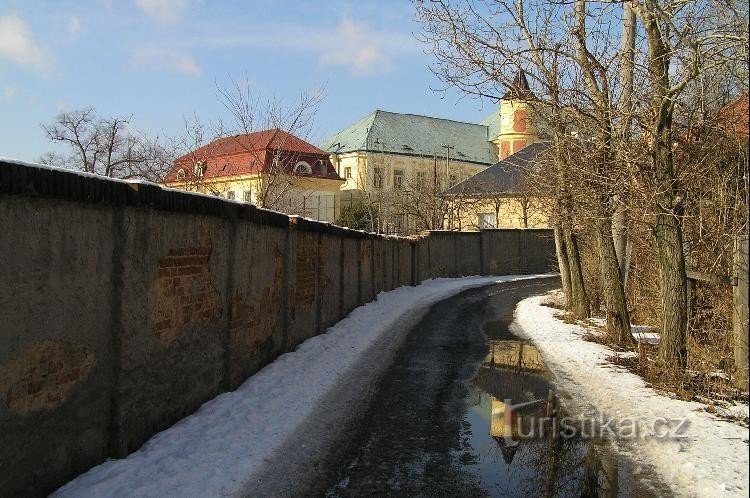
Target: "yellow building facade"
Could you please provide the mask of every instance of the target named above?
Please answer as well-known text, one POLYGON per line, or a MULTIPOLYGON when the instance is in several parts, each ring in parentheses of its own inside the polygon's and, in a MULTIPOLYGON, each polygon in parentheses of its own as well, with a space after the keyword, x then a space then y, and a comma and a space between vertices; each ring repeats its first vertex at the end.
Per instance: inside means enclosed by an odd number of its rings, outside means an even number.
POLYGON ((181 182, 177 180, 164 183, 167 187, 219 196, 232 200, 247 202, 259 206, 263 206, 289 214, 304 216, 312 219, 334 223, 340 214, 342 181, 322 178, 308 178, 289 175, 277 176, 272 178, 267 175, 257 174, 247 174, 224 177, 216 177, 198 181, 181 182))
POLYGON ((543 154, 549 147, 549 143, 543 140, 544 134, 534 107, 535 98, 529 87, 525 74, 519 72, 511 89, 504 95, 499 104, 499 113, 491 119, 486 120, 497 155, 498 162, 447 190, 445 194, 450 201, 449 214, 446 221, 447 229, 472 230, 496 228, 545 228, 550 227, 548 206, 543 199, 531 197, 528 192, 526 181, 530 172, 543 168, 542 161, 543 154))
POLYGON ((481 177, 492 168, 497 177, 504 166, 494 168, 496 164, 515 157, 526 148, 542 142, 542 135, 533 104, 535 100, 524 73, 519 71, 514 84, 501 100, 496 111, 479 125, 418 115, 395 113, 377 110, 324 141, 321 148, 329 152, 331 161, 338 174, 344 179, 342 207, 362 199, 376 207, 380 217, 385 218, 385 230, 403 234, 426 229, 475 230, 482 228, 537 228, 550 226, 541 201, 527 198, 520 190, 522 181, 516 179, 512 187, 501 185, 488 189, 467 189, 473 178, 481 177), (439 205, 440 215, 427 221, 423 211, 439 205))
POLYGON ((332 223, 339 217, 341 186, 344 182, 337 174, 326 152, 279 128, 252 133, 221 138, 203 146, 177 159, 165 179, 164 184, 169 187, 220 196, 232 200, 251 203, 261 207, 332 223))

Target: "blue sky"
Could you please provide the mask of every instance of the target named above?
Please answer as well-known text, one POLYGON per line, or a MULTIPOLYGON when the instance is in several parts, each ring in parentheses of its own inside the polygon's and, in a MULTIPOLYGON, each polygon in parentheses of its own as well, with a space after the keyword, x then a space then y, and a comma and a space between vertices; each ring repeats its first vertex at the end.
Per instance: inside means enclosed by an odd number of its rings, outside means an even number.
POLYGON ((222 117, 222 108, 216 97, 216 85, 226 86, 231 78, 242 80, 247 75, 257 96, 291 102, 298 94, 325 86, 325 98, 317 114, 310 141, 317 142, 377 108, 477 122, 493 110, 494 104, 461 97, 456 91, 435 92, 430 89, 443 87, 427 68, 431 60, 413 34, 420 28, 414 21, 413 7, 408 0, 371 2, 338 0, 311 2, 288 0, 92 0, 84 1, 0 0, 0 155, 33 161, 52 147, 43 134, 39 124, 51 121, 58 112, 93 105, 102 116, 133 115, 133 126, 147 133, 172 135, 181 132, 183 116, 197 115, 204 122, 222 117))

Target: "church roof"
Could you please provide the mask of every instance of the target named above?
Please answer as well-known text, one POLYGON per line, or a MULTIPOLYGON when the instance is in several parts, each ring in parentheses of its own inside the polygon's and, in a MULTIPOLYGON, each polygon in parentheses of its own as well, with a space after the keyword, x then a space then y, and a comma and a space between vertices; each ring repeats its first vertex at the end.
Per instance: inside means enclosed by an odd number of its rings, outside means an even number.
POLYGON ((531 144, 526 147, 450 188, 445 193, 449 195, 476 195, 506 193, 518 192, 523 186, 524 174, 527 169, 535 166, 538 155, 548 150, 551 144, 545 141, 531 144))
POLYGON ((332 153, 344 153, 358 151, 368 151, 417 156, 445 156, 445 149, 442 145, 451 145, 450 155, 454 160, 490 165, 495 161, 487 126, 419 115, 398 113, 376 110, 321 143, 321 148, 332 153))
POLYGON ((502 97, 503 100, 534 100, 536 97, 531 90, 525 73, 523 70, 519 70, 514 79, 513 83, 508 90, 502 97))

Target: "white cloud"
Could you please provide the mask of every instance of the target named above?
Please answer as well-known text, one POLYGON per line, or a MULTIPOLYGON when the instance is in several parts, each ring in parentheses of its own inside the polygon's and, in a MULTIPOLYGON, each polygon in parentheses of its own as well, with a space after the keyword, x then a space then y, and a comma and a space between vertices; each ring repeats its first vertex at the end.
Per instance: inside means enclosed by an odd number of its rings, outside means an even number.
POLYGON ((17 91, 16 87, 12 86, 8 85, 10 86, 5 86, 3 89, 3 93, 4 97, 8 100, 12 100, 16 95, 17 91))
POLYGON ((51 64, 52 60, 47 51, 35 43, 31 31, 28 26, 21 18, 16 15, 9 15, 7 16, 0 16, 0 58, 7 58, 19 64, 29 66, 35 69, 42 70, 48 68, 51 64))
POLYGON ((182 20, 185 8, 187 7, 187 0, 135 0, 136 6, 148 17, 157 22, 164 24, 175 24, 182 20))
POLYGON ((67 28, 69 34, 73 36, 77 34, 80 30, 81 26, 80 18, 75 15, 70 15, 68 19, 68 23, 67 28))
POLYGON ((320 56, 320 60, 323 64, 349 66, 353 74, 358 75, 385 72, 392 68, 391 58, 388 53, 389 45, 387 37, 368 29, 365 25, 357 23, 349 18, 343 18, 336 31, 336 41, 325 49, 320 56))
POLYGON ((132 62, 135 67, 150 67, 163 69, 182 74, 193 76, 200 76, 202 72, 200 67, 195 60, 190 54, 164 49, 147 48, 138 50, 133 54, 132 62))
POLYGON ((248 47, 316 53, 321 64, 348 67, 352 74, 359 75, 388 72, 392 68, 394 60, 403 55, 420 53, 420 47, 414 37, 409 33, 387 29, 376 29, 367 24, 344 17, 336 27, 328 29, 288 23, 248 26, 238 34, 236 29, 215 29, 211 31, 219 33, 194 38, 194 43, 198 46, 216 49, 225 48, 248 47))

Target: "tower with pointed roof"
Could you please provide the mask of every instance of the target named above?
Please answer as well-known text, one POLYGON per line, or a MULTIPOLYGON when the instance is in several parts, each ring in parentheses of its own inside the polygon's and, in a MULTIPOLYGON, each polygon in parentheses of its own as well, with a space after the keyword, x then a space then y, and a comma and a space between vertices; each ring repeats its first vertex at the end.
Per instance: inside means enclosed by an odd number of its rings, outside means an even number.
POLYGON ((533 118, 533 108, 531 104, 536 98, 530 87, 524 71, 520 70, 517 74, 512 85, 500 100, 499 107, 500 117, 498 135, 491 140, 497 147, 499 160, 503 160, 528 145, 539 141, 539 134, 533 118))

